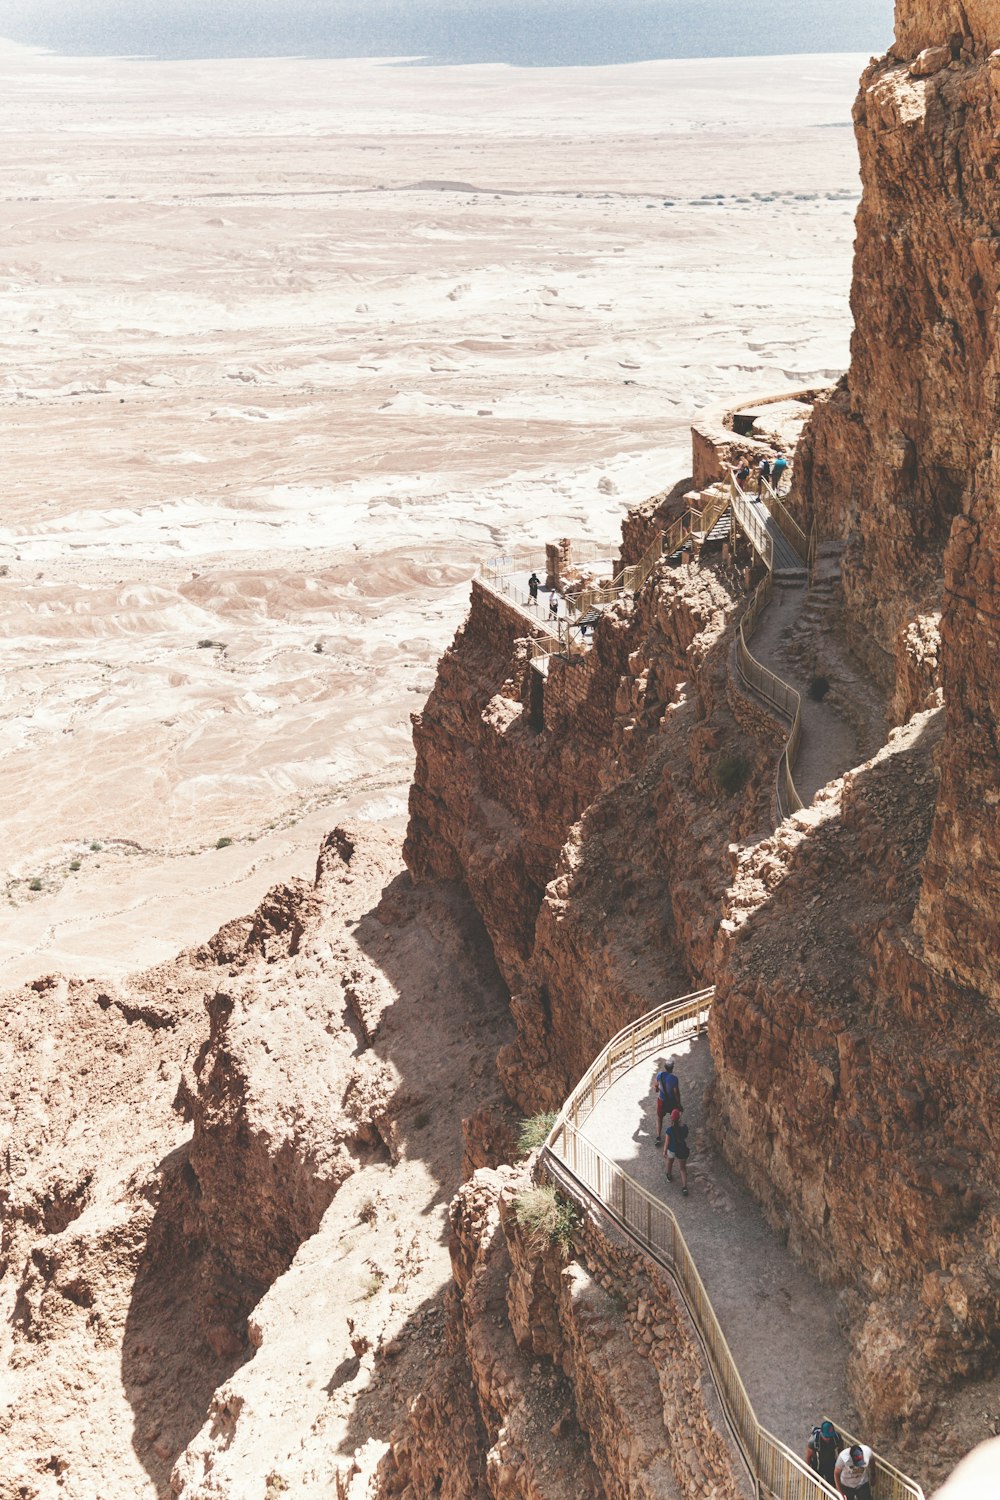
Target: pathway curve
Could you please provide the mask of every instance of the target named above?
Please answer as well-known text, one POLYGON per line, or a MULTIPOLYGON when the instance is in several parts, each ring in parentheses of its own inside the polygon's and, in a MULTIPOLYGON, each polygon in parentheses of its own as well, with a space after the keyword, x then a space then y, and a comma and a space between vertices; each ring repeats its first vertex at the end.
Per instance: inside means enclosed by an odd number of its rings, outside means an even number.
POLYGON ((599 1101, 581 1131, 631 1177, 673 1209, 706 1288, 760 1422, 801 1456, 811 1427, 827 1413, 857 1432, 858 1417, 847 1391, 846 1376, 849 1348, 836 1323, 837 1294, 814 1279, 771 1232, 758 1205, 712 1146, 705 1125, 704 1092, 714 1072, 706 1035, 673 1048, 692 1141, 689 1197, 682 1197, 679 1181, 667 1182, 663 1157, 655 1144, 655 1103, 650 1090, 653 1065, 645 1062, 623 1075, 599 1101))
POLYGON ((809 600, 809 591, 805 586, 789 587, 776 584, 770 604, 762 612, 748 647, 755 659, 799 692, 802 705, 802 733, 799 750, 792 773, 796 789, 804 805, 808 807, 819 789, 863 759, 854 727, 838 710, 830 698, 815 703, 808 695, 809 682, 785 649, 801 629, 801 617, 809 600))

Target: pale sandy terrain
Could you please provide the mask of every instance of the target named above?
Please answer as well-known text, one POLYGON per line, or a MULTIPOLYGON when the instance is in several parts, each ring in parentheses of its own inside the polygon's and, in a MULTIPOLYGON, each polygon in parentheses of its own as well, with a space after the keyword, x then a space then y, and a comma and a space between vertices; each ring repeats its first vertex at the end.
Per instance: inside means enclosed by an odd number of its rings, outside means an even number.
POLYGON ((623 509, 687 472, 687 423, 708 401, 832 377, 846 364, 856 163, 848 113, 862 59, 850 56, 528 71, 300 61, 181 64, 45 58, 6 48, 0 54, 0 325, 4 490, 0 548, 0 793, 5 813, 3 983, 52 969, 116 975, 159 960, 253 906, 272 881, 311 870, 320 834, 339 817, 390 820, 403 814, 411 761, 409 714, 422 706, 440 653, 460 622, 475 561, 514 539, 537 542, 565 533, 613 539, 623 509))

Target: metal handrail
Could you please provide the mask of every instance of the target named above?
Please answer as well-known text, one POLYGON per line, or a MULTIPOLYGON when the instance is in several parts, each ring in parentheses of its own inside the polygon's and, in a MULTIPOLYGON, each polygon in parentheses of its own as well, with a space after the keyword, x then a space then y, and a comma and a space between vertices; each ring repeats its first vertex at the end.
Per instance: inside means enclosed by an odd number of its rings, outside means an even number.
POLYGON ((769 481, 765 479, 762 482, 762 492, 759 497, 789 543, 798 554, 805 563, 808 553, 808 540, 805 533, 788 510, 769 481))
MULTIPOLYGON (((544 569, 547 565, 547 552, 544 548, 524 549, 482 560, 479 569, 480 576, 492 580, 509 576, 514 573, 544 569)), ((588 563, 608 559, 614 550, 611 543, 569 538, 569 542, 573 563, 588 563)))
MULTIPOLYGON (((583 1199, 596 1198, 628 1235, 672 1275, 702 1341, 711 1374, 733 1432, 760 1495, 769 1500, 826 1500, 836 1493, 789 1448, 760 1424, 694 1261, 672 1211, 632 1179, 585 1136, 579 1127, 617 1078, 643 1060, 681 1040, 705 1031, 715 987, 685 996, 627 1025, 607 1044, 563 1105, 543 1148, 543 1161, 557 1163, 552 1175, 579 1188, 583 1199)), ((875 1455, 878 1500, 925 1500, 921 1487, 875 1455)))
POLYGON ((747 537, 755 551, 769 571, 773 571, 773 553, 774 543, 765 526, 749 503, 747 498, 731 470, 729 478, 731 502, 735 518, 747 537))
POLYGON ((736 646, 737 667, 743 681, 786 717, 790 720, 790 730, 778 764, 776 779, 779 806, 782 816, 802 810, 804 805, 796 788, 792 774, 801 739, 801 696, 798 691, 761 664, 749 650, 746 639, 751 638, 763 610, 770 602, 773 592, 773 576, 769 573, 758 586, 739 625, 736 646))

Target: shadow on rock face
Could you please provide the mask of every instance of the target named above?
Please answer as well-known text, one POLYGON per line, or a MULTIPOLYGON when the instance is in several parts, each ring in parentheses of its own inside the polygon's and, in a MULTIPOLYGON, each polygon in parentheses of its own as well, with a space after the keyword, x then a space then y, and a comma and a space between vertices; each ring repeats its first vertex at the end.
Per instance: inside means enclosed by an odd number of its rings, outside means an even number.
POLYGON ((135 1416, 133 1448, 161 1496, 170 1495, 169 1477, 174 1463, 204 1423, 214 1392, 252 1353, 246 1337, 246 1315, 265 1288, 239 1284, 198 1232, 196 1206, 199 1190, 186 1146, 170 1154, 161 1164, 162 1192, 134 1283, 123 1343, 121 1366, 123 1386, 135 1416))

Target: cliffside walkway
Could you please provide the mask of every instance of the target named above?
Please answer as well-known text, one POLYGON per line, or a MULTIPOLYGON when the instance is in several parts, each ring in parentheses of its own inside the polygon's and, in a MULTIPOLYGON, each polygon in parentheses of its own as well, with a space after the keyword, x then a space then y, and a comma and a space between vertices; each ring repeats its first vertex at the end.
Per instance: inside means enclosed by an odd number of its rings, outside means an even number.
MULTIPOLYGON (((801 1456, 810 1427, 828 1416, 848 1441, 857 1440, 844 1382, 848 1351, 836 1328, 833 1297, 798 1266, 767 1229, 759 1210, 713 1152, 704 1131, 701 1098, 711 1070, 705 1034, 715 990, 708 989, 666 1005, 626 1027, 604 1049, 563 1106, 543 1150, 542 1163, 559 1186, 589 1212, 596 1206, 630 1239, 670 1273, 696 1327, 733 1436, 742 1453, 759 1500, 819 1500, 835 1493, 805 1466, 801 1456), (690 1197, 682 1198, 679 1183, 666 1183, 664 1161, 655 1147, 655 1106, 650 1088, 653 1065, 658 1055, 677 1059, 683 1099, 694 1125, 690 1197)), ((921 1487, 876 1454, 876 1500, 924 1500, 921 1487)))

